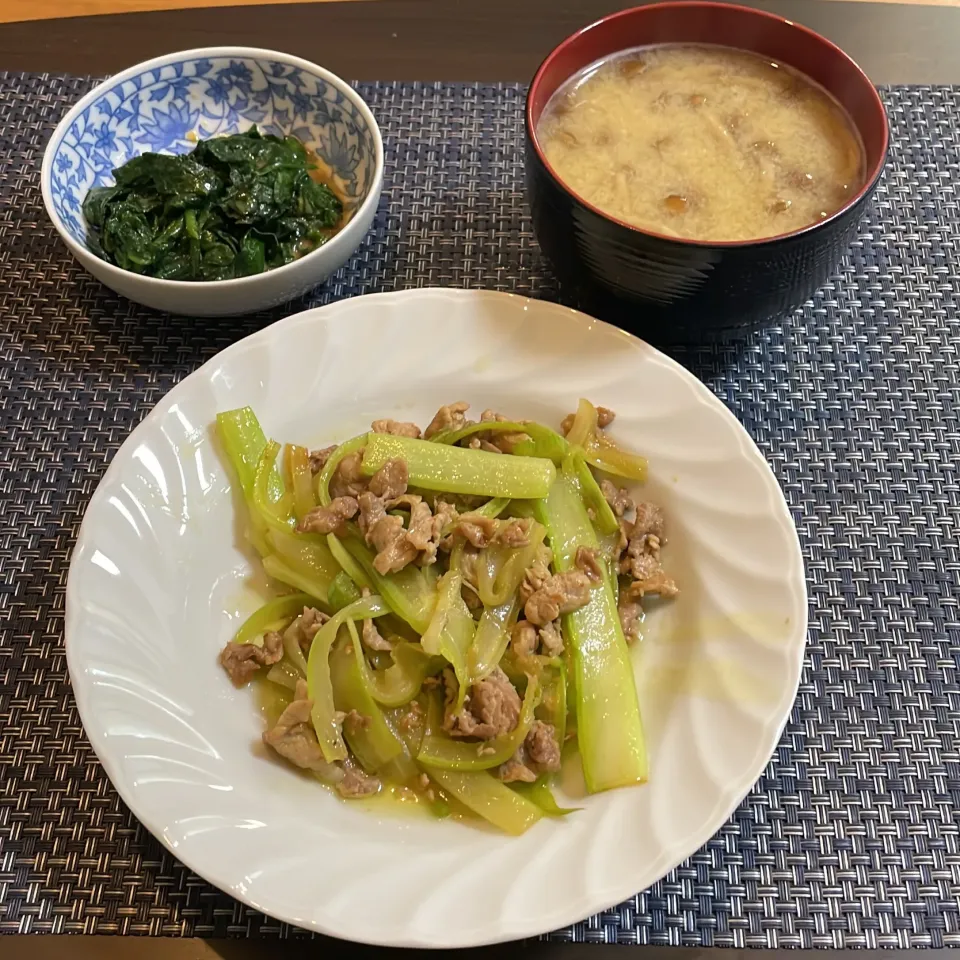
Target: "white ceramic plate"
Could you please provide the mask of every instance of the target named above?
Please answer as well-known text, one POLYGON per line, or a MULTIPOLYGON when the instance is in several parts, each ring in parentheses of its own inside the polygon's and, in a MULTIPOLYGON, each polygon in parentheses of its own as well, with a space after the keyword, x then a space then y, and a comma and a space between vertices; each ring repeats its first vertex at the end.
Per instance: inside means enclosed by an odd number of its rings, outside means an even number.
POLYGON ((70 672, 85 729, 111 780, 134 813, 171 852, 208 881, 273 917, 345 939, 409 947, 468 946, 534 935, 577 921, 646 888, 702 845, 720 827, 765 768, 795 698, 806 632, 805 584, 797 536, 776 481, 745 431, 713 395, 678 364, 615 328, 559 306, 497 293, 420 290, 357 298, 290 317, 228 348, 172 390, 123 444, 91 501, 72 560, 67 591, 66 640, 70 672), (651 615, 635 661, 652 768, 649 785, 578 800, 583 811, 512 838, 458 823, 353 806, 265 756, 259 742, 262 725, 251 690, 235 691, 217 663, 217 652, 257 602, 257 563, 241 548, 229 475, 210 438, 216 412, 250 403, 271 437, 313 445, 345 439, 384 415, 427 423, 439 404, 459 400, 556 425, 582 395, 618 411, 613 436, 649 455, 650 479, 645 496, 663 504, 668 524, 667 565, 681 583, 682 596, 651 615))

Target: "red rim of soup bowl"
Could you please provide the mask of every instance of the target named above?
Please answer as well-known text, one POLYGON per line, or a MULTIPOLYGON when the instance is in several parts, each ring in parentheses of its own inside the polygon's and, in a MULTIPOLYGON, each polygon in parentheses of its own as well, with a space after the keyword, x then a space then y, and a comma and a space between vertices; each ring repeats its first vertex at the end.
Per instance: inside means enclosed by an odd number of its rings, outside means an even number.
POLYGON ((670 0, 615 12, 584 27, 560 43, 544 59, 533 78, 526 100, 526 123, 529 140, 547 173, 571 198, 600 217, 640 235, 682 245, 711 248, 740 248, 772 243, 817 229, 841 216, 873 190, 883 170, 889 146, 889 124, 881 96, 860 66, 838 46, 807 27, 767 11, 709 0, 670 0), (539 144, 536 128, 547 102, 560 86, 584 68, 608 56, 639 47, 666 43, 698 43, 718 45, 754 53, 791 67, 821 86, 838 102, 862 141, 867 171, 862 187, 842 206, 823 219, 785 233, 746 240, 722 241, 690 239, 667 235, 631 224, 595 206, 570 187, 553 169, 539 144), (735 35, 743 25, 752 26, 754 30, 735 35), (842 82, 848 98, 835 88, 842 82), (855 100, 855 110, 845 100, 855 100), (803 44, 791 48, 798 38, 803 44))

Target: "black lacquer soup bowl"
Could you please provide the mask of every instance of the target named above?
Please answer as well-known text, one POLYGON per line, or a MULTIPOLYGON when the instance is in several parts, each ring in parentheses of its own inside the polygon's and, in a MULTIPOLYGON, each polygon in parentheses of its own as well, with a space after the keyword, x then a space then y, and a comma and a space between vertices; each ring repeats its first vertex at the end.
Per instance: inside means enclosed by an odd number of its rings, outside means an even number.
POLYGON ((763 11, 712 2, 668 2, 625 10, 602 19, 566 39, 547 56, 532 81, 526 104, 526 182, 536 237, 562 283, 572 285, 585 309, 656 342, 711 340, 771 321, 803 303, 830 277, 856 234, 861 217, 874 192, 885 163, 889 137, 888 120, 878 92, 857 64, 837 47, 811 30, 763 11), (583 67, 619 51, 660 43, 714 43, 750 51, 798 69, 826 89, 842 105, 861 137, 865 153, 865 181, 860 191, 832 216, 793 232, 756 241, 708 242, 680 239, 640 229, 606 214, 577 195, 553 172, 536 138, 537 123, 552 94, 583 67))

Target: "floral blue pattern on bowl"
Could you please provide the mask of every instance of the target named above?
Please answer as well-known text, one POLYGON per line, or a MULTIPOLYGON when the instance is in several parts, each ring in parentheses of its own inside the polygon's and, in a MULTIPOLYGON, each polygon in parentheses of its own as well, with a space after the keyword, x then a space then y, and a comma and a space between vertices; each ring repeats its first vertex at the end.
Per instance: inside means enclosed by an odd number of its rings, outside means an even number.
POLYGON ((264 133, 295 136, 316 152, 332 169, 351 208, 361 204, 375 176, 376 152, 374 136, 358 109, 332 82, 312 71, 270 59, 251 57, 193 57, 187 54, 180 60, 151 68, 111 85, 77 117, 54 147, 49 186, 52 203, 66 230, 80 245, 87 246, 87 228, 82 212, 82 200, 90 188, 114 183, 113 170, 135 156, 148 151, 176 154, 192 151, 197 139, 243 131, 256 124, 264 133))

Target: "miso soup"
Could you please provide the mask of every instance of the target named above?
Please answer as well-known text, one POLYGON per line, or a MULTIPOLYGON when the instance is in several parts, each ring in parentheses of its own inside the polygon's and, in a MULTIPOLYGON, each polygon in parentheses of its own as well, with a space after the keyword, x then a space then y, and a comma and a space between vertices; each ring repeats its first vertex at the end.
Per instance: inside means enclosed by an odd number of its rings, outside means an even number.
POLYGON ((626 51, 595 63, 574 76, 551 97, 537 126, 537 138, 552 169, 575 193, 604 212, 641 229, 699 241, 745 241, 794 231, 832 215, 860 191, 865 179, 865 154, 860 138, 844 110, 824 89, 796 70, 748 52, 713 45, 667 44, 626 51))

